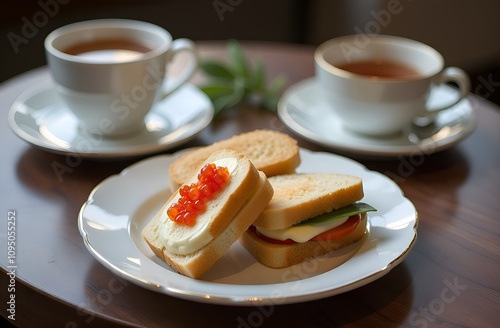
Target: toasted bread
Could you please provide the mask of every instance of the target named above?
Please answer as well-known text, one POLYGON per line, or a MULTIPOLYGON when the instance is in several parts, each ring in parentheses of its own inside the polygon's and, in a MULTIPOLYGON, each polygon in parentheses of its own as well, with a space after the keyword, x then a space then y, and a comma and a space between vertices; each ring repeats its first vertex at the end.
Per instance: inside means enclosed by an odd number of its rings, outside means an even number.
POLYGON ((295 169, 300 163, 300 158, 299 149, 296 140, 285 134, 277 131, 267 130, 257 130, 242 134, 216 142, 210 145, 196 149, 178 158, 170 165, 169 172, 171 188, 174 191, 187 181, 207 158, 211 154, 217 150, 224 149, 232 149, 248 157, 258 170, 263 171, 267 177, 282 174, 294 173, 295 169))
POLYGON ((345 206, 353 203, 363 197, 363 193, 362 180, 358 177, 348 175, 327 173, 314 173, 310 174, 293 174, 276 176, 268 178, 275 192, 273 198, 269 204, 254 222, 254 225, 260 227, 267 229, 274 230, 287 228, 300 222, 345 206))

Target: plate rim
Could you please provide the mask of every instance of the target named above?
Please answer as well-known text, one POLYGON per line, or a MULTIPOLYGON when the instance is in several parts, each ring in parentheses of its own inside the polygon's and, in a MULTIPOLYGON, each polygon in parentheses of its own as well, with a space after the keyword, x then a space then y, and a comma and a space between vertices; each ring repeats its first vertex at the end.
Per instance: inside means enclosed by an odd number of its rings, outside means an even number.
MULTIPOLYGON (((417 240, 418 213, 411 201, 406 198, 397 184, 379 172, 369 170, 363 165, 349 158, 326 152, 319 152, 301 148, 302 152, 313 154, 326 154, 330 156, 341 158, 357 165, 365 171, 384 177, 396 186, 402 198, 407 200, 414 208, 414 220, 411 228, 413 232, 412 237, 405 249, 401 253, 375 272, 360 279, 349 282, 337 288, 323 290, 315 293, 286 295, 285 300, 276 301, 276 298, 269 297, 264 298, 212 295, 200 292, 184 290, 154 283, 146 280, 118 267, 109 260, 100 254, 98 250, 94 247, 89 239, 89 235, 83 226, 84 212, 87 205, 92 203, 94 194, 105 184, 111 180, 122 176, 126 176, 127 172, 135 167, 140 167, 144 162, 164 159, 173 160, 178 153, 158 155, 136 162, 118 173, 110 176, 94 187, 87 200, 82 206, 78 214, 78 228, 87 249, 99 262, 109 269, 127 280, 145 288, 171 296, 198 302, 214 304, 247 306, 252 305, 265 305, 288 304, 314 300, 343 293, 365 285, 382 277, 403 261, 410 252, 417 240)), ((240 285, 206 281, 194 279, 180 275, 174 272, 167 271, 171 274, 175 274, 176 278, 200 284, 233 286, 231 288, 253 289, 257 286, 264 287, 282 286, 293 283, 296 281, 279 283, 248 285, 240 285)), ((127 232, 131 241, 130 230, 130 222, 129 220, 127 232)), ((330 271, 308 278, 313 279, 330 271)), ((137 251, 145 256, 134 244, 137 251)))
MULTIPOLYGON (((10 107, 8 114, 8 124, 11 130, 20 138, 30 144, 47 152, 59 155, 74 156, 90 159, 113 159, 138 157, 171 149, 189 141, 193 138, 211 123, 215 114, 213 104, 206 94, 194 84, 188 82, 182 85, 179 89, 190 89, 191 92, 197 92, 200 97, 204 98, 205 105, 203 111, 199 111, 204 115, 197 123, 190 134, 167 143, 160 144, 156 143, 136 145, 131 149, 126 146, 116 151, 100 151, 96 150, 86 152, 73 149, 65 149, 44 140, 35 137, 25 131, 16 120, 16 115, 25 102, 34 97, 43 93, 53 91, 54 86, 52 77, 46 77, 45 79, 32 85, 18 95, 10 107)), ((173 133, 179 129, 168 132, 173 133)))
POLYGON ((466 102, 469 104, 468 109, 470 111, 469 122, 463 130, 455 138, 450 138, 447 142, 435 143, 432 147, 420 144, 400 146, 380 145, 371 144, 364 147, 360 144, 356 147, 346 145, 325 140, 321 138, 317 138, 315 133, 296 122, 289 114, 287 108, 289 103, 288 98, 295 92, 308 86, 318 84, 317 78, 313 76, 294 83, 283 92, 278 102, 277 113, 281 121, 296 134, 316 144, 332 149, 352 154, 365 155, 379 157, 392 157, 413 155, 417 153, 433 154, 448 149, 459 143, 472 133, 477 125, 477 112, 472 104, 471 100, 467 98, 462 99, 459 103, 466 102))

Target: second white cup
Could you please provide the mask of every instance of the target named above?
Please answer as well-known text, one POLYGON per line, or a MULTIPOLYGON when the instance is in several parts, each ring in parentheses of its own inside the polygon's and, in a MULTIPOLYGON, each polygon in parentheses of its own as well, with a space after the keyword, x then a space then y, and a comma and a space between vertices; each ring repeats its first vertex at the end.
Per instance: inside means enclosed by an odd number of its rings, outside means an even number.
POLYGON ((444 68, 444 58, 434 49, 420 42, 395 36, 360 34, 336 38, 321 44, 315 51, 316 76, 323 90, 324 96, 332 110, 341 120, 344 126, 352 131, 371 136, 383 136, 398 133, 414 121, 431 121, 438 112, 454 105, 469 93, 470 89, 469 77, 462 69, 455 67, 444 68), (455 100, 439 108, 429 108, 428 99, 434 87, 450 81, 455 82, 459 88, 459 95, 455 100))

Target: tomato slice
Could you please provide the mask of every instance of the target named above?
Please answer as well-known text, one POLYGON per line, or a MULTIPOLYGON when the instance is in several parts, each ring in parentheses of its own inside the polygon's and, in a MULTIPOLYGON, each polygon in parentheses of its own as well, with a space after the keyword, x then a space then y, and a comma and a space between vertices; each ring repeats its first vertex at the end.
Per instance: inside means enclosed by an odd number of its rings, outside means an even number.
MULTIPOLYGON (((330 241, 341 238, 347 235, 355 230, 358 225, 360 221, 361 216, 359 214, 348 217, 348 220, 341 225, 324 232, 312 238, 311 240, 316 241, 330 241)), ((251 226, 251 228, 259 237, 267 242, 277 244, 292 244, 296 242, 291 239, 281 240, 277 240, 263 235, 256 230, 254 226, 251 226)))
POLYGON ((311 240, 318 241, 330 241, 341 238, 347 235, 355 230, 358 225, 360 221, 360 215, 358 214, 356 215, 350 216, 346 222, 339 226, 324 232, 312 238, 311 240))

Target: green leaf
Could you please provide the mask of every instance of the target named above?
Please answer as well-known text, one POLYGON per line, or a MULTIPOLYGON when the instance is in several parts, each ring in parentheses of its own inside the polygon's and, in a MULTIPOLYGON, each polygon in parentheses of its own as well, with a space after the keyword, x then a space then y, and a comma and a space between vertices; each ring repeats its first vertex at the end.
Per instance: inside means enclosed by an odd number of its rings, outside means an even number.
POLYGON ((232 79, 235 77, 232 71, 230 70, 223 64, 219 62, 212 60, 205 60, 200 63, 200 67, 202 71, 211 77, 215 78, 232 79))
POLYGON ((372 211, 376 211, 376 209, 366 203, 358 202, 339 209, 333 211, 299 223, 298 222, 297 226, 302 225, 317 224, 332 220, 343 218, 358 214, 372 211))
POLYGON ((266 87, 265 67, 261 60, 257 60, 253 68, 248 64, 243 52, 238 42, 234 40, 230 40, 227 44, 227 48, 229 59, 229 63, 219 62, 215 60, 205 60, 200 63, 200 70, 207 75, 208 80, 208 84, 201 88, 210 98, 214 104, 216 114, 225 109, 233 107, 239 103, 244 101, 253 106, 258 106, 275 111, 280 96, 280 92, 285 84, 286 80, 284 76, 278 76, 271 82, 269 87, 266 87))
POLYGON ((255 62, 255 66, 254 73, 252 76, 252 83, 251 83, 253 91, 263 91, 265 88, 265 70, 264 65, 262 61, 259 60, 255 62))
POLYGON ((210 98, 214 105, 214 110, 215 114, 217 114, 226 108, 230 108, 236 105, 241 102, 244 97, 245 93, 244 81, 241 79, 236 79, 229 85, 211 85, 205 86, 201 88, 210 98))
POLYGON ((229 40, 227 45, 228 49, 229 59, 233 69, 234 74, 238 77, 248 79, 250 75, 249 74, 249 70, 248 65, 245 58, 240 46, 239 43, 233 40, 229 40))
POLYGON ((213 85, 208 85, 200 87, 201 90, 212 100, 222 96, 225 96, 233 93, 233 87, 228 85, 215 85, 211 84, 213 85))
POLYGON ((270 93, 276 93, 280 91, 282 89, 286 82, 286 78, 284 76, 280 75, 278 75, 278 76, 274 78, 267 90, 269 94, 270 93))
POLYGON ((223 109, 230 108, 234 106, 239 103, 242 98, 237 93, 233 93, 233 94, 222 96, 217 98, 213 100, 214 108, 214 113, 217 114, 223 110, 223 109))

